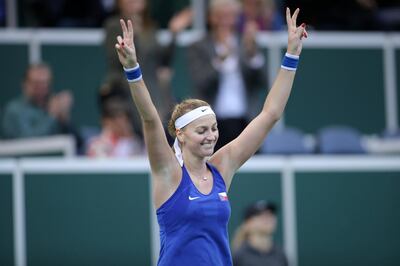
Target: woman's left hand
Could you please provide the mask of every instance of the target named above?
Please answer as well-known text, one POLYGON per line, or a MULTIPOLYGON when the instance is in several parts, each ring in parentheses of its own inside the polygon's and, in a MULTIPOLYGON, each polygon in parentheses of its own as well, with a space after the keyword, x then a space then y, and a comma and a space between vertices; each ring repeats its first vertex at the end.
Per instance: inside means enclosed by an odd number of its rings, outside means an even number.
POLYGON ((304 23, 303 23, 299 26, 296 25, 297 16, 298 16, 300 10, 298 7, 295 11, 291 17, 290 9, 288 7, 286 10, 286 16, 288 31, 288 41, 287 52, 294 55, 300 55, 300 54, 302 50, 302 39, 303 37, 307 38, 308 36, 307 32, 305 28, 306 24, 304 23))

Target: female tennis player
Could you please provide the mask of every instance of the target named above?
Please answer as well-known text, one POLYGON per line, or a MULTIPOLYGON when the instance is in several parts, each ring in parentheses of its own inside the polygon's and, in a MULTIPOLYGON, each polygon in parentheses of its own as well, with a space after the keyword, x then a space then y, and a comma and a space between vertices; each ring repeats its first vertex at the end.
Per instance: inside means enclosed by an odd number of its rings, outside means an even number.
POLYGON ((227 231, 227 227, 230 214, 230 206, 227 193, 235 173, 257 150, 268 133, 281 116, 290 94, 302 46, 302 38, 306 36, 305 24, 296 27, 296 19, 299 13, 299 8, 292 15, 287 7, 286 14, 288 33, 287 52, 283 59, 281 68, 260 112, 249 124, 238 137, 214 153, 214 148, 219 135, 215 114, 207 102, 195 99, 186 100, 175 106, 169 125, 169 132, 176 138, 173 150, 168 144, 160 118, 143 80, 135 50, 133 26, 131 21, 120 20, 123 36, 118 36, 115 47, 126 75, 134 102, 140 114, 143 125, 144 136, 152 173, 153 195, 160 231, 161 248, 158 265, 232 265, 232 261, 227 231))

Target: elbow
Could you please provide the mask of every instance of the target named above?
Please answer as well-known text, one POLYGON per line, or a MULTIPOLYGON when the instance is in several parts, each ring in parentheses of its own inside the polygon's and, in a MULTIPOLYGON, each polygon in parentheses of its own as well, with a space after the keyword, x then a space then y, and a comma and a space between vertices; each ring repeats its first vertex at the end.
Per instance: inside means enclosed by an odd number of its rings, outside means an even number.
POLYGON ((280 120, 283 114, 283 112, 277 109, 273 108, 269 108, 269 109, 264 111, 266 116, 267 116, 269 121, 271 121, 275 124, 276 122, 280 120))

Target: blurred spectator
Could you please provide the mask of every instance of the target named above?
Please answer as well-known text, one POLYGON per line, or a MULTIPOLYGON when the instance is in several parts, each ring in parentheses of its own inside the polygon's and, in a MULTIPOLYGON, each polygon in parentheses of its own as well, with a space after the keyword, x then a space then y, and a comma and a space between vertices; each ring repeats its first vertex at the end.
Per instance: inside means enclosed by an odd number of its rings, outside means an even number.
POLYGON ((87 151, 87 155, 94 157, 128 157, 134 155, 144 154, 144 147, 142 141, 134 133, 129 118, 129 110, 125 103, 116 98, 109 98, 103 105, 101 125, 102 125, 102 129, 100 135, 92 139, 89 144, 87 151))
MULTIPOLYGON (((115 50, 116 36, 122 35, 120 23, 119 19, 132 19, 135 30, 135 36, 134 40, 137 54, 141 59, 140 63, 143 75, 146 80, 147 86, 154 102, 158 109, 161 118, 165 124, 169 113, 168 112, 172 109, 173 99, 170 87, 170 83, 172 72, 170 66, 174 48, 174 40, 167 46, 160 46, 156 38, 156 23, 149 17, 148 1, 144 0, 117 0, 117 5, 119 13, 114 16, 107 19, 104 26, 106 34, 104 42, 107 54, 108 68, 106 82, 119 89, 119 94, 127 101, 131 102, 129 87, 115 50)), ((181 31, 191 23, 192 13, 190 9, 185 9, 172 18, 169 25, 169 29, 174 35, 181 31)), ((141 123, 137 111, 133 110, 132 115, 133 123, 135 128, 141 128, 141 123)))
POLYGON ((258 27, 258 30, 263 31, 272 31, 281 30, 285 24, 283 18, 280 13, 281 9, 277 9, 275 0, 242 0, 242 12, 240 13, 238 23, 239 31, 242 33, 247 22, 251 21, 255 22, 258 27))
POLYGON ((48 65, 42 63, 30 65, 26 71, 23 82, 23 94, 20 98, 15 99, 8 103, 5 109, 2 123, 3 131, 3 135, 7 138, 21 138, 42 136, 46 136, 56 134, 74 134, 77 139, 79 145, 79 138, 71 124, 70 117, 70 110, 73 102, 73 98, 69 91, 63 91, 51 94, 51 90, 52 72, 48 65))
POLYGON ((255 41, 255 37, 257 33, 257 24, 253 21, 248 21, 244 27, 244 31, 240 39, 236 27, 237 18, 240 11, 238 2, 234 0, 211 0, 209 7, 209 21, 210 31, 205 37, 188 48, 188 54, 189 68, 198 98, 202 99, 210 103, 216 112, 219 132, 223 132, 219 137, 216 149, 221 147, 238 136, 246 126, 249 118, 253 116, 260 107, 259 95, 260 89, 266 87, 266 80, 265 59, 255 41))
POLYGON ((264 201, 258 201, 246 208, 244 215, 244 220, 235 233, 232 244, 233 248, 233 265, 238 266, 245 266, 249 265, 258 266, 287 266, 288 262, 284 252, 273 242, 273 235, 276 229, 277 223, 277 218, 276 214, 277 210, 275 204, 264 201))

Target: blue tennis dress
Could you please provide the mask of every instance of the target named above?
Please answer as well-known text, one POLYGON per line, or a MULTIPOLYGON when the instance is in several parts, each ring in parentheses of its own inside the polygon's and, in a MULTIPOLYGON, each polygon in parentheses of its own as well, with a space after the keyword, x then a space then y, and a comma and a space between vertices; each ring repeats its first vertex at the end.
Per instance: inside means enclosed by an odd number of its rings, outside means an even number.
POLYGON ((182 167, 182 177, 181 182, 174 194, 157 210, 157 216, 160 229, 160 239, 161 245, 160 256, 158 262, 158 266, 198 266, 202 265, 206 266, 231 266, 232 264, 227 228, 231 210, 227 195, 225 183, 222 177, 216 168, 209 164, 206 166, 212 171, 213 179, 213 187, 211 193, 207 195, 202 194, 195 186, 190 177, 184 165, 182 167))

